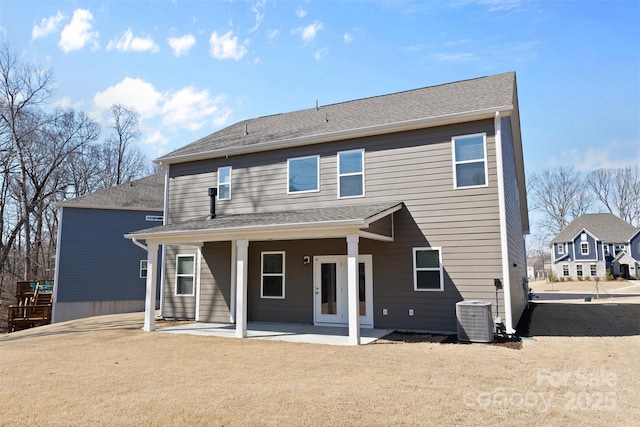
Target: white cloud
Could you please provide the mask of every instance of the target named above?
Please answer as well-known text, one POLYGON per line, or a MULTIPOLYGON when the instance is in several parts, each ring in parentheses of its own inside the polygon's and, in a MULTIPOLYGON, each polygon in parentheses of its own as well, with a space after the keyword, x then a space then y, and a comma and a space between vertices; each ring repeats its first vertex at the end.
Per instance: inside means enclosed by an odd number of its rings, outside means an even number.
POLYGON ((295 12, 295 13, 297 17, 302 18, 306 16, 307 12, 300 6, 298 6, 298 7, 295 12))
POLYGON ((225 122, 230 113, 221 109, 219 105, 224 101, 225 97, 221 95, 216 97, 212 97, 207 89, 199 91, 192 86, 188 86, 174 93, 167 98, 163 104, 161 111, 163 124, 172 127, 184 128, 193 131, 197 131, 208 123, 214 123, 221 120, 225 122))
POLYGON ((232 114, 231 108, 225 104, 226 96, 222 94, 215 96, 211 95, 208 89, 200 90, 193 86, 188 86, 176 91, 159 92, 151 83, 136 78, 125 77, 122 81, 94 95, 91 117, 106 126, 110 125, 111 117, 110 109, 113 104, 121 104, 136 110, 139 114, 142 136, 141 141, 148 149, 158 151, 154 154, 159 154, 160 147, 165 146, 171 142, 167 135, 178 133, 183 135, 185 130, 190 131, 198 131, 205 127, 221 127, 227 124, 232 114))
POLYGON ((93 16, 89 10, 83 9, 75 9, 70 23, 63 28, 58 45, 65 52, 69 52, 81 49, 87 44, 91 44, 93 49, 97 49, 99 34, 97 31, 92 31, 92 26, 93 16))
POLYGON ((328 54, 328 48, 321 48, 323 49, 316 50, 314 53, 314 59, 317 61, 321 60, 320 59, 328 54))
POLYGON ((296 29, 295 31, 301 34, 302 41, 306 44, 314 41, 316 37, 318 32, 324 28, 322 22, 315 20, 313 23, 307 26, 296 29))
POLYGON ((633 151, 632 147, 637 146, 635 143, 626 143, 614 140, 602 145, 607 148, 597 148, 591 147, 579 148, 573 148, 563 151, 560 156, 560 160, 554 156, 551 160, 552 166, 562 165, 566 165, 568 160, 576 170, 587 172, 602 168, 618 168, 628 166, 632 166, 640 164, 640 151, 636 150, 635 157, 632 155, 633 151))
POLYGON ((160 105, 163 99, 163 94, 157 91, 153 85, 143 80, 129 77, 125 77, 122 81, 108 88, 102 92, 98 92, 94 97, 93 102, 101 114, 103 110, 108 110, 114 104, 121 104, 134 109, 140 114, 141 118, 147 118, 157 114, 160 109, 160 105))
POLYGON ((168 144, 169 140, 169 139, 162 134, 159 130, 155 130, 147 135, 145 139, 143 140, 143 144, 164 146, 164 145, 168 144))
POLYGON ((231 30, 224 35, 220 35, 215 31, 211 34, 210 41, 210 51, 213 57, 217 59, 229 59, 240 60, 245 55, 247 51, 246 47, 238 42, 238 37, 233 35, 231 30))
POLYGON ((137 52, 157 52, 160 50, 158 45, 149 37, 145 38, 139 37, 134 37, 131 28, 130 28, 125 31, 125 33, 118 39, 111 40, 106 47, 107 50, 116 50, 122 52, 128 52, 132 51, 137 52))
POLYGON ((261 12, 261 9, 263 9, 266 3, 266 0, 262 0, 257 2, 253 7, 252 5, 252 10, 256 15, 256 22, 255 26, 251 29, 250 28, 249 32, 253 32, 257 30, 259 27, 265 15, 264 12, 261 12))
POLYGON ((273 39, 279 35, 280 31, 281 30, 276 29, 268 31, 267 37, 272 40, 273 39))
POLYGON ((344 43, 348 44, 352 42, 353 41, 353 37, 350 33, 346 33, 343 35, 343 39, 344 43))
POLYGON ((180 37, 171 37, 167 39, 167 42, 172 49, 175 56, 179 57, 187 53, 196 43, 195 37, 191 34, 187 34, 180 37))
POLYGON ((32 30, 32 41, 41 38, 45 37, 50 34, 57 31, 59 25, 64 18, 62 12, 58 11, 56 15, 48 18, 42 18, 40 25, 35 25, 32 30))

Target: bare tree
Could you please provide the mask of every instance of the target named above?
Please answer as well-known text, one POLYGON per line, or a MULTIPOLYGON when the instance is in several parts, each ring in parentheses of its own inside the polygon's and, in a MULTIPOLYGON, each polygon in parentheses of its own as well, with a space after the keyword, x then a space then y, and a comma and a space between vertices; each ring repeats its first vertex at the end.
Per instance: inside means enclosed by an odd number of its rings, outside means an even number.
POLYGON ((38 272, 32 265, 32 245, 35 239, 41 247, 45 226, 44 215, 57 195, 69 185, 63 173, 65 164, 84 146, 96 140, 99 134, 99 126, 84 115, 69 111, 58 110, 48 113, 43 108, 53 88, 52 72, 22 64, 6 47, 0 53, 0 166, 2 170, 0 176, 0 212, 1 216, 0 239, 0 270, 1 272, 17 242, 24 248, 24 278, 38 272))
POLYGON ((609 212, 636 226, 640 226, 640 168, 637 166, 629 166, 624 168, 606 169, 599 169, 589 173, 586 179, 586 183, 592 191, 597 200, 601 202, 609 212))
POLYGON ((140 137, 138 114, 135 110, 116 103, 111 108, 113 123, 113 133, 100 148, 100 155, 103 173, 101 187, 108 187, 124 183, 148 173, 149 169, 146 158, 140 149, 133 143, 140 137))
POLYGON ((593 200, 586 188, 581 174, 570 167, 561 167, 553 169, 547 169, 531 176, 530 180, 532 201, 532 207, 540 210, 543 215, 540 225, 550 234, 555 235, 565 228, 573 219, 588 212, 593 200))

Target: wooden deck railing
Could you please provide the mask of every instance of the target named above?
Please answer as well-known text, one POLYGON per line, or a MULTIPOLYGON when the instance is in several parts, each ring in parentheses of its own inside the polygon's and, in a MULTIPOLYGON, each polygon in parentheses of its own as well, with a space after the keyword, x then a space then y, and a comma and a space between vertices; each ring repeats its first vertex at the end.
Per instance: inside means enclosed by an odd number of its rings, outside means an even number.
POLYGON ((23 281, 17 283, 16 290, 16 296, 17 304, 9 306, 8 319, 8 332, 12 332, 20 330, 51 323, 53 288, 52 282, 46 281, 23 281))

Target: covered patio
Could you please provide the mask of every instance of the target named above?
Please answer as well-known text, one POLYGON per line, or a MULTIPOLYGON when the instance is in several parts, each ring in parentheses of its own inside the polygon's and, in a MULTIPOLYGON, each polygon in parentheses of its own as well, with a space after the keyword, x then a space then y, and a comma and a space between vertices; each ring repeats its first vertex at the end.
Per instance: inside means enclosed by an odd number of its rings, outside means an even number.
MULTIPOLYGON (((199 253, 205 242, 232 241, 232 288, 230 305, 231 323, 209 329, 227 333, 231 331, 237 339, 251 337, 247 321, 247 295, 248 247, 252 241, 342 238, 346 240, 348 307, 348 328, 330 327, 321 331, 333 337, 339 329, 347 329, 346 340, 349 345, 360 345, 370 332, 361 327, 358 291, 358 273, 357 269, 359 252, 358 241, 363 238, 389 242, 394 240, 393 213, 405 207, 402 202, 336 206, 292 211, 234 215, 216 215, 213 210, 209 218, 178 224, 170 224, 130 233, 125 236, 147 251, 148 271, 144 331, 155 331, 154 311, 157 278, 158 246, 164 244, 178 244, 196 247, 199 253)), ((297 336, 309 335, 298 331, 297 336)), ((193 326, 192 330, 201 328, 193 326)), ((317 332, 310 335, 321 335, 317 332)))

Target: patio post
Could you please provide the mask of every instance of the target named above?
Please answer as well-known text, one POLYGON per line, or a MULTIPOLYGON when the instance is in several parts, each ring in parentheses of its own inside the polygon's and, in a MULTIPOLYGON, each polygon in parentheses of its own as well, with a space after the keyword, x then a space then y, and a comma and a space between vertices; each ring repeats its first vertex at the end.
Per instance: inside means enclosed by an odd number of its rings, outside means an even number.
POLYGON ((147 272, 146 285, 145 306, 145 310, 143 331, 150 332, 155 330, 155 320, 156 298, 157 274, 158 248, 158 244, 147 242, 147 272))
POLYGON ((249 242, 245 239, 236 240, 237 253, 236 264, 236 312, 235 316, 236 324, 235 336, 238 338, 247 338, 247 283, 248 261, 248 248, 249 242))
POLYGON ((358 269, 359 237, 357 234, 349 234, 347 237, 347 278, 348 300, 349 339, 349 345, 360 345, 359 303, 358 269))

